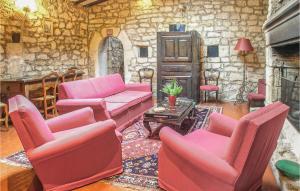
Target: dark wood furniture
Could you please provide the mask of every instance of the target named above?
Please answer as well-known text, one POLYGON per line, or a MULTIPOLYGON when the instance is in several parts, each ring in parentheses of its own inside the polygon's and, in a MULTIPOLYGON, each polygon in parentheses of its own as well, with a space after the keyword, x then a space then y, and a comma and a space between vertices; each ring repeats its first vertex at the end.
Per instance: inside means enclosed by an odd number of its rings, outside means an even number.
POLYGON ((0 110, 1 108, 0 117, 0 122, 3 122, 4 124, 4 128, 1 128, 1 131, 8 131, 9 127, 8 129, 8 108, 7 104, 0 102, 0 110))
POLYGON ((48 119, 57 115, 56 105, 56 101, 57 93, 56 94, 58 83, 59 83, 60 75, 56 72, 51 72, 51 73, 47 75, 42 78, 42 96, 33 98, 30 98, 30 100, 37 104, 41 104, 42 108, 39 112, 43 113, 45 118, 48 119), (49 109, 52 113, 53 114, 49 114, 49 109))
POLYGON ((150 80, 151 88, 151 92, 152 90, 152 85, 154 73, 154 69, 150 68, 143 68, 138 71, 139 76, 139 80, 141 84, 143 80, 150 80))
POLYGON ((215 92, 216 98, 216 102, 218 102, 218 97, 219 89, 218 82, 219 84, 220 71, 217 69, 207 69, 203 71, 203 73, 204 81, 205 85, 200 86, 200 91, 204 91, 204 99, 205 103, 207 101, 207 97, 209 97, 210 92, 215 92))
POLYGON ((195 31, 189 32, 159 32, 157 35, 158 40, 157 45, 157 60, 158 64, 157 69, 157 92, 158 100, 162 100, 166 96, 160 91, 163 85, 171 80, 176 79, 183 87, 183 93, 179 96, 186 97, 192 99, 196 102, 199 102, 200 93, 198 89, 200 85, 200 37, 199 33, 195 31))
POLYGON ((158 134, 161 128, 167 125, 168 126, 175 128, 181 128, 181 126, 184 120, 188 117, 192 117, 195 106, 193 100, 183 99, 177 99, 179 100, 174 108, 170 108, 167 101, 163 101, 144 113, 144 116, 143 123, 145 127, 149 132, 149 138, 153 137, 158 134), (150 124, 151 122, 158 123, 159 123, 159 126, 154 130, 156 131, 152 131, 150 124), (166 108, 166 110, 162 112, 156 112, 155 113, 154 108, 159 107, 157 106, 166 108))
POLYGON ((66 72, 61 75, 61 80, 62 84, 64 82, 77 80, 77 73, 75 69, 68 69, 66 72))
MULTIPOLYGON (((35 90, 42 87, 42 77, 40 76, 32 76, 30 77, 17 78, 5 79, 0 79, 0 84, 1 100, 3 103, 7 103, 8 99, 16 95, 23 95, 28 98, 30 98, 29 94, 31 90, 35 90)), ((77 79, 81 79, 84 74, 84 72, 77 72, 77 79)), ((54 78, 48 80, 53 81, 56 79, 54 78)))

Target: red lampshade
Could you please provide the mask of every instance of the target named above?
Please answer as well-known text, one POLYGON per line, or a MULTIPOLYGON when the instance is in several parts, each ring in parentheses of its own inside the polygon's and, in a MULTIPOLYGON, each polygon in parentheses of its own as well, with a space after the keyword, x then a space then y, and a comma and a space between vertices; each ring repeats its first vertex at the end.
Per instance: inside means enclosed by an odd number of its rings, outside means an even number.
POLYGON ((237 43, 234 49, 235 50, 239 51, 243 51, 247 52, 249 51, 253 51, 254 49, 251 44, 250 40, 245 38, 240 38, 237 43))

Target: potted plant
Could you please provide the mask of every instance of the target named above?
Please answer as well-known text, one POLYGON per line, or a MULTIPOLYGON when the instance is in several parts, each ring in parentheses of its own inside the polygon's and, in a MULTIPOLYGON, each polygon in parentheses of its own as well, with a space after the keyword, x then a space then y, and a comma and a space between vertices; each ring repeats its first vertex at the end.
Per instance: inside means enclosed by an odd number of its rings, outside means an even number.
POLYGON ((167 94, 169 99, 169 105, 172 107, 174 107, 176 102, 176 99, 179 94, 181 94, 181 93, 183 89, 181 85, 180 86, 176 80, 172 80, 171 82, 167 83, 163 86, 162 90, 161 90, 162 92, 167 94))

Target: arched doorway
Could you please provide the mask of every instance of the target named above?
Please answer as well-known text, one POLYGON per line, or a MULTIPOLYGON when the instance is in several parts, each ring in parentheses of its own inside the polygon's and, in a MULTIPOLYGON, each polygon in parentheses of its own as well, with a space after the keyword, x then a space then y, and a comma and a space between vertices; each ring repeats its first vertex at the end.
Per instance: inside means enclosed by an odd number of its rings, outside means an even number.
POLYGON ((124 52, 123 45, 120 39, 117 38, 112 36, 110 36, 105 38, 103 44, 101 48, 99 48, 99 63, 98 61, 99 66, 98 75, 100 76, 104 76, 110 74, 117 73, 121 74, 121 75, 124 80, 124 52))

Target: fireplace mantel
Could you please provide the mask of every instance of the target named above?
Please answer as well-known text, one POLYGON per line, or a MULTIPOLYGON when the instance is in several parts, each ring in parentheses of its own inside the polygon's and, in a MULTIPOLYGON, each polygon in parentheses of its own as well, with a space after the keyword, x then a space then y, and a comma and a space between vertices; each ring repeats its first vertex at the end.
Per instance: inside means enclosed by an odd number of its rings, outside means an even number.
POLYGON ((300 17, 299 12, 300 14, 299 5, 299 0, 293 0, 282 8, 268 19, 265 23, 263 27, 264 30, 266 34, 266 42, 267 46, 277 47, 292 44, 299 43, 300 41, 300 31, 299 27, 300 23, 300 17))

